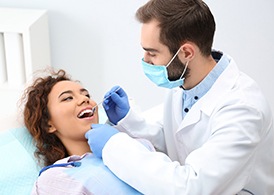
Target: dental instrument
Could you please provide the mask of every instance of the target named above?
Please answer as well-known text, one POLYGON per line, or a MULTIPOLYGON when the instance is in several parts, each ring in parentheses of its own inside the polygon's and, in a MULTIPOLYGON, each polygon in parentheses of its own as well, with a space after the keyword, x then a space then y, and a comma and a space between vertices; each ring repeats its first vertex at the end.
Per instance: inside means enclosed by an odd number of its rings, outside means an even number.
POLYGON ((118 90, 122 88, 120 87, 119 86, 116 90, 111 93, 100 102, 96 104, 98 105, 96 105, 91 109, 92 111, 92 115, 95 111, 97 106, 98 107, 100 105, 114 93, 118 91, 118 90))

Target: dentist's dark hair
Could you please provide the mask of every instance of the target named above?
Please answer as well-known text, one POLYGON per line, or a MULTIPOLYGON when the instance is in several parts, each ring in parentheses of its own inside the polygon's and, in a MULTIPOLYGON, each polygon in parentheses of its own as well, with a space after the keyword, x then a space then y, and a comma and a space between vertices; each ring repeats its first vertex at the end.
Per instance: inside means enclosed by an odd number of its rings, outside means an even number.
POLYGON ((160 33, 160 42, 167 46, 171 53, 175 54, 179 47, 184 43, 188 41, 195 43, 199 48, 201 52, 205 57, 211 55, 212 44, 215 31, 215 21, 213 16, 209 8, 204 1, 200 0, 151 0, 137 10, 136 15, 137 20, 142 23, 148 23, 154 20, 159 21, 160 33))
POLYGON ((22 99, 22 103, 24 103, 24 109, 23 113, 24 119, 24 123, 26 127, 32 136, 35 142, 36 146, 35 156, 38 158, 39 162, 46 166, 53 164, 54 162, 69 155, 65 147, 62 143, 60 139, 53 133, 49 133, 49 125, 48 123, 51 117, 47 106, 48 102, 48 96, 52 89, 55 84, 61 81, 71 80, 64 70, 60 70, 56 72, 51 69, 50 71, 50 75, 44 77, 40 77, 35 80, 32 85, 31 85, 25 89, 22 99))

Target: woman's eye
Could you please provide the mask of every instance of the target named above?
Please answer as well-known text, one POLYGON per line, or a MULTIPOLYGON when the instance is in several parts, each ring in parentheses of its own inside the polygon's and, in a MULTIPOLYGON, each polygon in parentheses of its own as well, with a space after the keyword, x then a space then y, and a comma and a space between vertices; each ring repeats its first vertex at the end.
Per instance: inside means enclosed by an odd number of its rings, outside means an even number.
POLYGON ((74 97, 71 96, 63 98, 62 102, 63 101, 68 101, 74 99, 72 98, 74 97))
POLYGON ((90 100, 91 97, 90 94, 86 94, 86 98, 87 96, 90 100))

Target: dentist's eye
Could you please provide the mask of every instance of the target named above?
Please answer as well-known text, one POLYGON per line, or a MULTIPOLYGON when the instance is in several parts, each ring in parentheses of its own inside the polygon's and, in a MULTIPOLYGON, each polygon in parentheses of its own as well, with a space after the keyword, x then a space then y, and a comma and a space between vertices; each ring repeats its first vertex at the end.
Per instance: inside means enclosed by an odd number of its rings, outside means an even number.
POLYGON ((148 52, 148 55, 151 57, 155 57, 157 55, 154 53, 148 52))

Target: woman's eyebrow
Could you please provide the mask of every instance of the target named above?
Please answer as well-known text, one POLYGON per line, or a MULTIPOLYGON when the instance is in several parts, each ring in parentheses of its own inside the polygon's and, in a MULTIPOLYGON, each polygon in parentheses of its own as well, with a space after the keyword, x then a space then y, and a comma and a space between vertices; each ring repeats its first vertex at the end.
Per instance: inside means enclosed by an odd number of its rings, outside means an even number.
POLYGON ((69 93, 70 94, 74 93, 70 90, 68 90, 63 92, 57 97, 59 98, 64 94, 69 93))
MULTIPOLYGON (((59 99, 62 95, 67 94, 73 94, 73 91, 72 90, 68 90, 63 92, 58 96, 59 99)), ((81 94, 83 92, 87 92, 88 94, 88 90, 84 88, 81 88, 80 90, 81 94)))
POLYGON ((82 89, 81 87, 80 92, 85 92, 89 93, 87 89, 83 88, 82 89))

